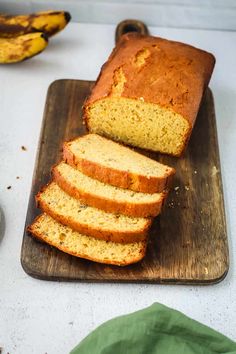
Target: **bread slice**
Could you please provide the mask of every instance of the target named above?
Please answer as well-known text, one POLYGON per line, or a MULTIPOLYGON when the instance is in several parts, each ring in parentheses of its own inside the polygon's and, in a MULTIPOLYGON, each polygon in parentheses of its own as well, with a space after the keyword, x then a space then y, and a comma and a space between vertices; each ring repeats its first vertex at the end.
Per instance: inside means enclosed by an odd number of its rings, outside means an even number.
POLYGON ((53 246, 66 253, 82 258, 97 262, 122 266, 128 265, 139 261, 145 256, 147 241, 125 244, 103 241, 105 240, 99 240, 90 236, 83 235, 76 231, 74 231, 70 228, 59 223, 46 214, 42 214, 28 227, 28 231, 37 238, 53 246))
POLYGON ((104 183, 85 175, 76 169, 63 162, 53 168, 53 175, 57 184, 70 195, 81 200, 87 204, 105 211, 113 213, 136 217, 153 217, 159 214, 166 195, 164 192, 151 194, 136 192, 130 190, 117 187, 104 183))
POLYGON ((122 145, 100 136, 96 134, 87 134, 64 144, 63 152, 64 160, 69 164, 77 168, 85 174, 98 180, 118 187, 146 193, 153 193, 160 192, 168 188, 171 178, 176 171, 172 168, 157 162, 122 145))
POLYGON ((36 197, 37 202, 40 208, 59 222, 70 227, 75 230, 84 234, 108 241, 127 243, 141 241, 147 239, 147 235, 151 220, 146 218, 134 218, 122 215, 107 213, 101 210, 89 206, 65 193, 55 182, 52 182, 43 189, 36 197))

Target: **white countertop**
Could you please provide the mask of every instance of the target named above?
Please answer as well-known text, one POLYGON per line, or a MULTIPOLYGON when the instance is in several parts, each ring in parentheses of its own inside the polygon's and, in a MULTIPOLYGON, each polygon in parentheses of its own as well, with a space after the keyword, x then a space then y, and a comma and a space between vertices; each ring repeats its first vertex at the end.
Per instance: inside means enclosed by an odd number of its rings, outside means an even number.
POLYGON ((151 28, 151 33, 171 39, 187 42, 212 52, 216 57, 217 63, 210 86, 214 94, 223 180, 230 253, 230 270, 225 280, 214 286, 180 286, 137 284, 109 284, 48 282, 34 279, 25 274, 20 263, 20 251, 29 195, 47 88, 52 81, 61 78, 95 79, 101 66, 109 54, 114 43, 114 25, 93 25, 72 23, 60 34, 51 41, 45 52, 30 60, 20 64, 0 67, 0 162, 0 204, 5 214, 6 228, 4 236, 0 244, 0 346, 5 354, 65 354, 95 327, 110 318, 146 307, 157 301, 182 311, 189 316, 220 331, 236 341, 236 280, 234 255, 236 251, 236 162, 235 158, 236 142, 236 32, 227 32, 162 28, 151 28), (28 151, 21 151, 22 144, 28 151))

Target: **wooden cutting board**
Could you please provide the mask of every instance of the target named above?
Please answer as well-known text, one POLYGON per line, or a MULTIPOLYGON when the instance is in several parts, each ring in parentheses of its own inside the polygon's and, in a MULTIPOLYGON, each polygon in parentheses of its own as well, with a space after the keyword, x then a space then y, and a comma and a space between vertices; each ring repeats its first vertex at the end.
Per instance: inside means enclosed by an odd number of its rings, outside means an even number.
MULTIPOLYGON (((51 280, 77 281, 146 282, 181 284, 209 284, 218 282, 224 278, 227 273, 229 265, 227 240, 219 157, 213 97, 209 88, 204 98, 190 142, 185 154, 181 159, 154 153, 142 151, 145 155, 175 167, 177 171, 172 190, 162 214, 155 220, 151 232, 151 236, 146 257, 143 261, 137 264, 122 268, 115 266, 102 265, 68 255, 45 244, 39 242, 29 235, 25 228, 21 256, 21 262, 24 269, 28 274, 36 278, 51 280)), ((68 140, 85 133, 85 128, 82 122, 81 110, 84 99, 88 95, 93 82, 76 80, 59 80, 52 83, 48 92, 31 193, 26 221, 26 225, 30 224, 40 212, 35 205, 34 196, 45 183, 49 181, 51 166, 61 160, 62 141, 68 140)))

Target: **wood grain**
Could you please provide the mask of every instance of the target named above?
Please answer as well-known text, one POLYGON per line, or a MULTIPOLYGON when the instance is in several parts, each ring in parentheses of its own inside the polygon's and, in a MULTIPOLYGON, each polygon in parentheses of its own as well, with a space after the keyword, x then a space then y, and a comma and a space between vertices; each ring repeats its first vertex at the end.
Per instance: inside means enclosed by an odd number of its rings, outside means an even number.
MULTIPOLYGON (((148 282, 186 284, 209 284, 218 282, 224 278, 228 270, 229 262, 221 177, 213 98, 210 90, 208 89, 202 103, 189 145, 185 154, 181 159, 141 150, 146 155, 175 167, 177 171, 173 187, 161 216, 156 219, 151 230, 151 236, 146 257, 141 263, 123 268, 98 264, 67 255, 45 244, 38 242, 27 233, 25 228, 21 256, 22 267, 30 275, 39 279, 74 281, 148 282)), ((82 122, 81 113, 82 105, 94 82, 74 80, 58 80, 51 84, 48 91, 43 123, 28 209, 26 225, 30 224, 39 212, 35 205, 34 196, 38 191, 50 178, 51 167, 61 159, 62 141, 68 140, 85 133, 85 128, 82 122)))

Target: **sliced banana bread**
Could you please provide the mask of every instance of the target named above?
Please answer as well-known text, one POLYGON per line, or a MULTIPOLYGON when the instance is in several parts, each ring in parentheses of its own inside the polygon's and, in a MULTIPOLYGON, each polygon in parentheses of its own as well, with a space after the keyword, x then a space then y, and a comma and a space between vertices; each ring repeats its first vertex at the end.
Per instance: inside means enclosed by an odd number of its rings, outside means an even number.
POLYGON ((73 197, 77 198, 83 201, 84 203, 111 213, 122 214, 135 217, 154 217, 160 213, 166 194, 165 192, 151 194, 136 192, 106 184, 90 177, 82 173, 76 169, 63 162, 62 162, 53 169, 53 175, 56 182, 60 187, 73 197))
POLYGON ((95 134, 87 134, 64 144, 63 152, 64 160, 70 165, 75 167, 87 175, 101 181, 121 188, 125 188, 140 192, 151 193, 161 192, 168 187, 170 181, 175 172, 173 168, 169 167, 138 153, 127 147, 95 134))
POLYGON ((36 197, 36 201, 41 209, 55 219, 60 222, 83 234, 89 235, 97 238, 109 241, 125 243, 142 241, 147 239, 147 235, 151 220, 146 218, 135 218, 118 214, 107 213, 103 211, 85 204, 78 199, 72 197, 66 193, 54 182, 52 182, 43 189, 36 197))
POLYGON ((178 156, 184 151, 191 134, 203 95, 211 77, 215 62, 214 56, 207 52, 189 45, 156 37, 140 35, 136 33, 130 33, 123 36, 102 68, 91 94, 84 106, 84 112, 85 122, 89 131, 135 146, 178 156))
POLYGON ((67 226, 62 225, 46 214, 42 214, 28 227, 28 231, 37 238, 57 248, 66 253, 82 258, 97 262, 122 266, 128 265, 140 261, 145 255, 147 242, 143 241, 134 243, 124 244, 105 241, 81 234, 78 232, 73 230, 67 226))

